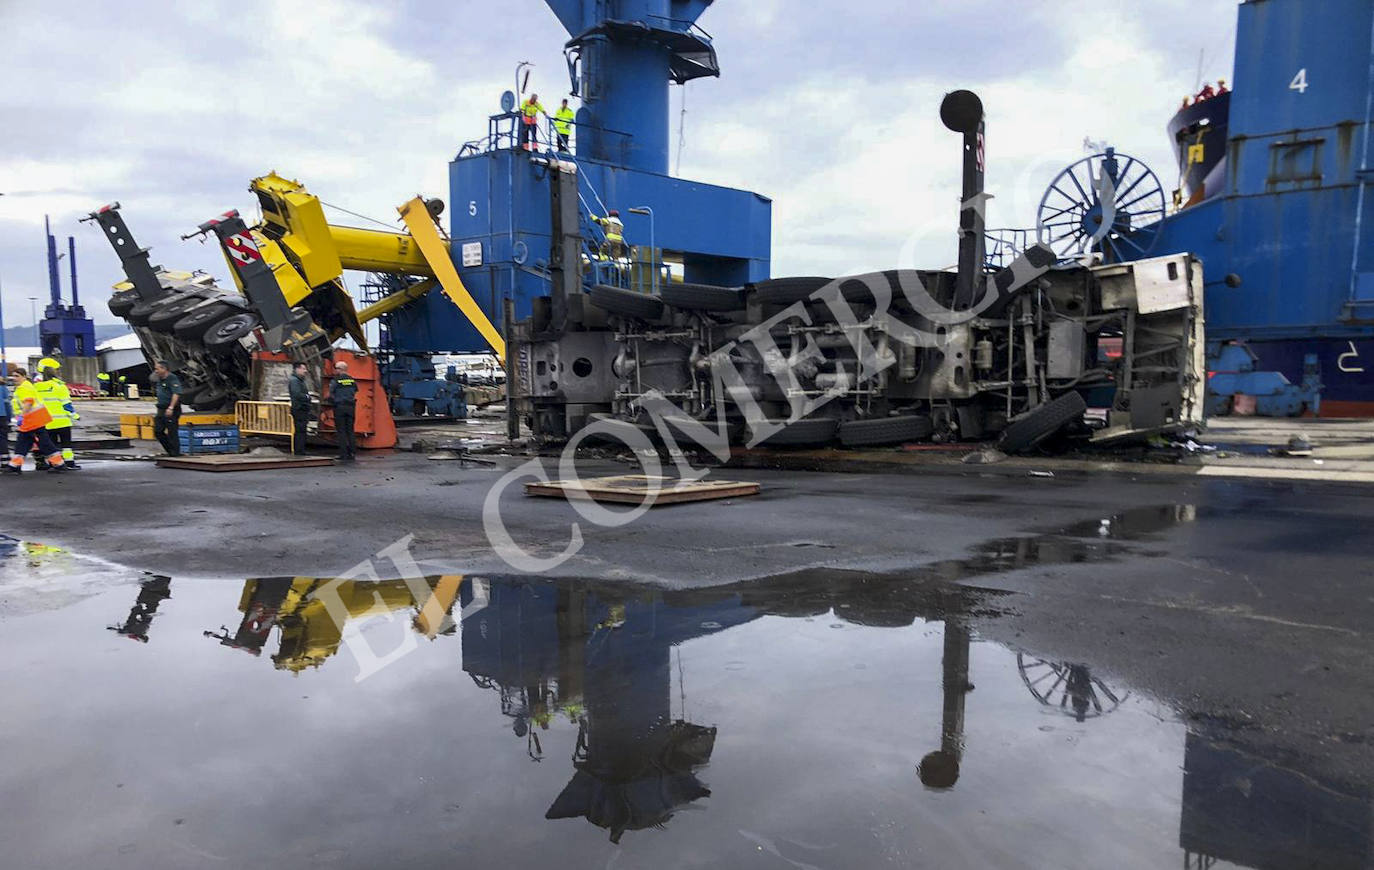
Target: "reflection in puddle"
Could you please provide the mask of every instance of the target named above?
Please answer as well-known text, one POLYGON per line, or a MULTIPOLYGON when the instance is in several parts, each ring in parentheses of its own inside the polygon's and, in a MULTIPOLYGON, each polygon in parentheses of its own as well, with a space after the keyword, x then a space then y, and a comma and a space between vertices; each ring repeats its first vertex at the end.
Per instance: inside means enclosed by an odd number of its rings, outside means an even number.
POLYGON ((1048 662, 1017 653, 1017 665, 1023 681, 1034 697, 1046 706, 1071 716, 1078 722, 1112 712, 1129 694, 1115 691, 1099 678, 1092 675, 1086 666, 1056 662, 1048 662))
POLYGON ((154 575, 141 582, 138 596, 126 619, 121 624, 107 626, 109 630, 114 631, 127 638, 145 643, 149 641, 148 633, 159 606, 162 602, 171 597, 169 577, 154 575))
POLYGON ((974 626, 1013 605, 1009 593, 952 582, 1030 566, 1123 557, 1136 542, 1196 517, 1189 507, 1126 512, 1036 537, 1006 539, 902 577, 818 570, 707 589, 664 591, 593 581, 450 575, 379 582, 285 576, 227 584, 149 578, 66 611, 11 620, 0 638, 0 692, 15 702, 0 718, 0 742, 15 746, 17 762, 0 768, 0 793, 29 795, 0 819, 0 840, 17 843, 22 866, 305 866, 328 859, 342 866, 437 865, 545 866, 551 855, 572 866, 741 866, 765 859, 812 867, 933 866, 1178 866, 1307 867, 1364 867, 1370 859, 1370 794, 1269 763, 1242 735, 1216 724, 1184 723, 1140 693, 1084 663, 1047 659, 980 640, 974 626), (90 844, 66 830, 44 838, 34 808, 70 805, 80 812, 90 844), (142 643, 115 642, 98 625, 142 643))

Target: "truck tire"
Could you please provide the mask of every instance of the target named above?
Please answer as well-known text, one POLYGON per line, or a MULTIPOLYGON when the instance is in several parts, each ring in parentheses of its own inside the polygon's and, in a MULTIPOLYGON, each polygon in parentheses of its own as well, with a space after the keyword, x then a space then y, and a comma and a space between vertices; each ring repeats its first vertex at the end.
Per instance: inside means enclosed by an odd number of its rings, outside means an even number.
POLYGON ((205 302, 204 297, 194 296, 172 300, 156 308, 147 319, 146 326, 155 331, 171 333, 175 323, 197 306, 205 302))
POLYGON ((132 290, 114 292, 108 302, 108 308, 113 315, 122 319, 126 317, 130 310, 141 301, 136 291, 132 290))
POLYGON ((888 445, 923 440, 933 436, 934 424, 929 416, 919 415, 910 415, 849 421, 840 424, 838 430, 839 439, 842 445, 850 447, 888 445))
POLYGON ((813 294, 830 283, 832 278, 814 277, 793 277, 764 280, 754 283, 751 288, 753 298, 759 302, 787 305, 806 300, 813 294))
POLYGON ((590 292, 590 302, 611 314, 653 321, 660 319, 664 309, 663 302, 658 298, 628 290, 607 285, 595 285, 590 292))
POLYGON ((763 446, 773 447, 782 446, 809 446, 827 443, 834 438, 838 422, 833 418, 813 418, 799 420, 789 424, 760 443, 763 446))
POLYGON ((238 312, 213 324, 202 336, 202 341, 208 351, 221 354, 232 352, 238 346, 241 339, 249 334, 260 325, 260 320, 255 314, 248 312, 238 312))
POLYGON ((1003 432, 999 440, 1000 449, 1008 453, 1022 452, 1030 449, 1058 431, 1067 424, 1082 417, 1087 408, 1085 400, 1078 392, 1069 392, 1033 410, 1026 415, 1010 424, 1003 432))
POLYGON ((169 293, 147 301, 139 301, 128 310, 124 317, 127 322, 134 326, 148 326, 151 316, 167 305, 175 303, 180 301, 180 296, 169 293))
POLYGON ((239 312, 230 306, 222 304, 202 306, 185 315, 174 323, 172 331, 177 338, 188 340, 198 340, 214 325, 226 318, 239 312))
POLYGON ((209 412, 217 411, 226 406, 231 398, 228 393, 216 387, 210 386, 198 392, 188 403, 198 411, 209 412))
POLYGON ((729 312, 741 310, 745 307, 745 299, 741 288, 685 283, 676 283, 662 287, 661 298, 667 305, 681 309, 714 312, 729 312))

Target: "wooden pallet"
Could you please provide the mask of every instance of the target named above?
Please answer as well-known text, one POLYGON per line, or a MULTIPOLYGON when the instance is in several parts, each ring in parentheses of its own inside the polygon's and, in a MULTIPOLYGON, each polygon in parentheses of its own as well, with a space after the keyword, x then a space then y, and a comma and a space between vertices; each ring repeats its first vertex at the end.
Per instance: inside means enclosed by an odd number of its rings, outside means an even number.
POLYGON ((163 457, 156 460, 157 467, 212 472, 228 472, 285 469, 334 465, 334 460, 329 457, 294 456, 272 457, 255 456, 239 454, 211 454, 195 456, 163 457))
POLYGON ((755 482, 716 480, 682 481, 674 478, 652 477, 641 475, 620 475, 580 480, 525 483, 526 495, 642 505, 648 500, 651 506, 757 495, 761 486, 755 482))

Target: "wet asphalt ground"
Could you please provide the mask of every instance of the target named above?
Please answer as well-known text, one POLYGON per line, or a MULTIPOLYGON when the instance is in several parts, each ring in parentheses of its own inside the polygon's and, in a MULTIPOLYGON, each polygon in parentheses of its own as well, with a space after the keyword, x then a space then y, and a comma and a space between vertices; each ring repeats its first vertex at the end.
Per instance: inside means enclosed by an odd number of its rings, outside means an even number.
MULTIPOLYGON (((525 498, 516 485, 495 502, 514 545, 544 559, 566 548, 576 522, 583 548, 546 576, 521 575, 491 551, 482 505, 507 468, 476 468, 399 453, 346 467, 223 475, 158 470, 145 463, 99 462, 66 477, 3 480, 10 511, 0 543, 0 737, 0 843, 13 867, 509 866, 718 867, 1368 867, 1374 849, 1374 676, 1370 672, 1372 490, 1360 486, 1119 476, 840 475, 724 469, 711 477, 758 480, 761 496, 659 508, 617 529, 590 524, 565 502, 525 498)), ((625 473, 609 462, 584 473, 625 473)))

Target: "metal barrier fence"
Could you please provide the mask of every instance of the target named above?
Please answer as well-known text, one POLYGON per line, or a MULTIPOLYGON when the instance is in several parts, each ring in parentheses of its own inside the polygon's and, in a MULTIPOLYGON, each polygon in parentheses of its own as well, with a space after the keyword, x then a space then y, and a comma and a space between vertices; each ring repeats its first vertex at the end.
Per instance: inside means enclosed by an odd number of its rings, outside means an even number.
POLYGON ((236 405, 236 419, 240 434, 255 434, 293 436, 294 432, 294 422, 291 416, 289 402, 239 401, 236 405))

